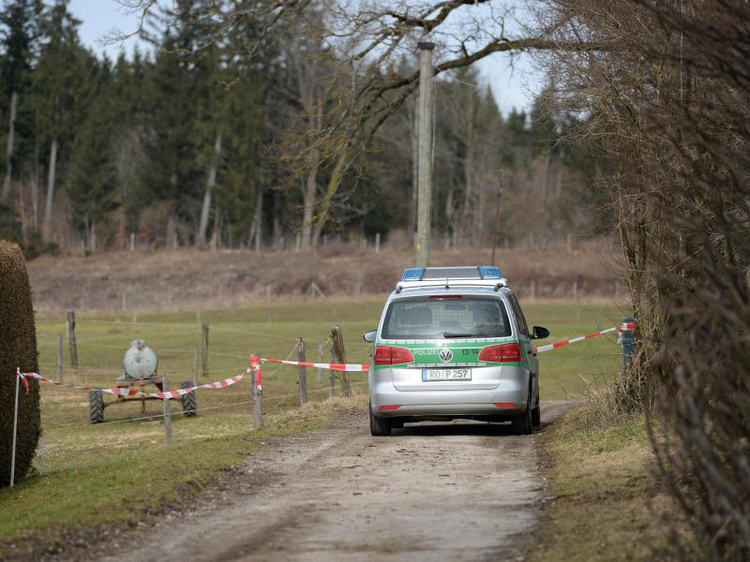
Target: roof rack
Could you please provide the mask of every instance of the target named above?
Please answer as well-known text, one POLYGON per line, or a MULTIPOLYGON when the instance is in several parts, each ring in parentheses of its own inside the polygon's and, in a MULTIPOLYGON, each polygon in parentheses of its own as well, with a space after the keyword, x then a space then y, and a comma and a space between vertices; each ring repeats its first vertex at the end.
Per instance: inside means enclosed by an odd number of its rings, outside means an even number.
POLYGON ((411 268, 405 270, 401 280, 396 286, 396 292, 399 293, 405 289, 440 288, 449 290, 451 286, 472 287, 491 287, 496 291, 503 287, 507 287, 507 280, 503 277, 499 268, 494 266, 472 266, 470 267, 443 267, 411 268))

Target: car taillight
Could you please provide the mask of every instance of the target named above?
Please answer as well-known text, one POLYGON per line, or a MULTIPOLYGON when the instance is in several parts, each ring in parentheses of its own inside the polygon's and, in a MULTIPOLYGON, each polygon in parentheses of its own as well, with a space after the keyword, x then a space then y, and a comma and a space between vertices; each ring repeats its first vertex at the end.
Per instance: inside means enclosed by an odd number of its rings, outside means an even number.
POLYGON ((414 358, 409 349, 400 347, 382 346, 377 346, 373 357, 375 365, 394 365, 414 362, 414 358))
POLYGON ((506 344, 496 345, 486 347, 482 350, 479 356, 479 361, 488 362, 495 362, 499 363, 504 362, 520 362, 521 355, 519 347, 517 343, 510 343, 506 344))

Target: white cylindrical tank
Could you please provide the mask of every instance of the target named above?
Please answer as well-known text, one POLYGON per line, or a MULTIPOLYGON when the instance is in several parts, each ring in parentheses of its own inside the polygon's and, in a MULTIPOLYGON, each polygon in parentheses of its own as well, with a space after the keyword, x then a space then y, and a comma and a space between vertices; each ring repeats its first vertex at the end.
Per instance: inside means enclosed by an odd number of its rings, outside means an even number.
POLYGON ((145 340, 139 339, 131 341, 131 346, 126 352, 123 360, 123 364, 126 375, 132 379, 144 379, 152 377, 157 372, 158 363, 158 359, 155 353, 151 348, 147 346, 145 340))

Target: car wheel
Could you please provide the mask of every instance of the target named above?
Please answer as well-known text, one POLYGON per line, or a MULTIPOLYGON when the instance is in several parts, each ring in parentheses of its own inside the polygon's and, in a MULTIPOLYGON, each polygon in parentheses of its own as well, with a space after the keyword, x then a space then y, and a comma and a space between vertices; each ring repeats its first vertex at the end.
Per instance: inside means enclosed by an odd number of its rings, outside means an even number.
POLYGON ((536 405, 532 410, 531 415, 532 413, 532 423, 534 427, 537 427, 541 425, 541 417, 540 404, 538 400, 536 405))
POLYGON ((386 418, 381 418, 374 416, 370 408, 370 430, 372 436, 391 436, 391 423, 390 419, 386 418))
POLYGON ((514 434, 519 435, 526 435, 531 434, 533 430, 532 409, 530 406, 530 396, 527 405, 526 411, 522 414, 513 418, 512 421, 512 429, 514 434))

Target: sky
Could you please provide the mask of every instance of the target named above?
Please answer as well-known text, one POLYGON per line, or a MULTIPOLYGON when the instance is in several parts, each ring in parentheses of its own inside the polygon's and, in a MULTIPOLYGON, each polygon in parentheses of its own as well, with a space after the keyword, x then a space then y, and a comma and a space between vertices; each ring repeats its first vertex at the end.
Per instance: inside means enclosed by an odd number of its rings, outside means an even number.
MULTIPOLYGON (((509 56, 501 54, 494 54, 482 60, 478 64, 482 80, 491 87, 501 111, 506 114, 514 107, 519 110, 528 108, 534 96, 541 88, 544 77, 535 71, 528 58, 523 55, 516 58, 512 69, 508 66, 509 56)), ((137 29, 138 19, 136 15, 129 14, 114 0, 72 0, 70 4, 71 12, 82 21, 79 32, 83 43, 99 54, 106 52, 114 59, 123 48, 128 53, 132 52, 137 40, 132 38, 124 44, 106 45, 101 42, 110 31, 117 30, 127 33, 137 29)))

